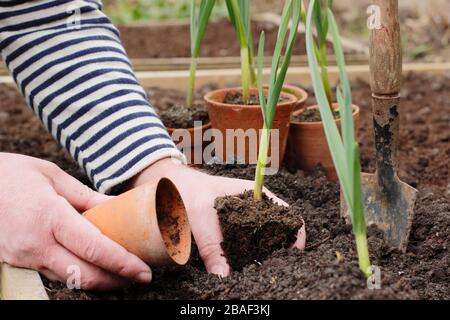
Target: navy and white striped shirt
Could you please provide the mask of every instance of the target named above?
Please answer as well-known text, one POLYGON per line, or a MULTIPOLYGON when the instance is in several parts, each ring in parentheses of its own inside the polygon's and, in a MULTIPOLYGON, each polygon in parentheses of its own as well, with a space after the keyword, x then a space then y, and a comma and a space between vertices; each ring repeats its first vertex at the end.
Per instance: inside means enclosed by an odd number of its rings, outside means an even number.
POLYGON ((154 110, 147 100, 145 92, 138 82, 120 40, 118 31, 101 11, 101 0, 40 0, 34 1, 14 0, 8 1, 0 0, 0 50, 7 67, 27 102, 58 142, 67 149, 75 160, 86 172, 99 192, 105 192, 131 178, 156 161, 171 155, 183 160, 183 156, 176 148, 154 110))

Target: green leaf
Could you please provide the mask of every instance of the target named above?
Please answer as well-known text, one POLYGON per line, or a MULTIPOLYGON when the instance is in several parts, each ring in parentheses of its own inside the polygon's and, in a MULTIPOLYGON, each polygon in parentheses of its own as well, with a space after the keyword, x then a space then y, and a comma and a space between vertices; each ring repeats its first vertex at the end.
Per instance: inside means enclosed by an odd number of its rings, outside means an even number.
POLYGON ((231 0, 227 0, 225 1, 228 12, 229 17, 230 21, 235 29, 236 30, 237 30, 237 26, 235 16, 236 16, 236 12, 235 14, 231 0))
POLYGON ((250 47, 251 43, 251 40, 252 36, 251 27, 250 6, 250 1, 248 0, 239 0, 240 8, 244 27, 244 31, 247 39, 247 43, 250 47))
POLYGON ((366 234, 366 228, 364 212, 363 201, 363 197, 361 181, 360 149, 358 144, 354 142, 353 147, 353 184, 353 196, 352 215, 353 229, 355 234, 366 234))
MULTIPOLYGON (((195 27, 194 36, 192 37, 192 41, 191 45, 192 49, 192 57, 198 57, 200 50, 201 44, 203 40, 208 22, 215 4, 215 0, 202 0, 201 2, 198 19, 192 18, 190 19, 196 19, 197 22, 195 27)), ((192 13, 192 8, 191 11, 192 13)), ((195 14, 195 9, 194 12, 195 14)))
POLYGON ((253 39, 251 27, 250 10, 250 0, 226 0, 226 4, 228 11, 230 20, 237 34, 241 50, 242 81, 243 92, 244 96, 248 96, 248 88, 257 81, 254 68, 254 60, 253 39), (242 54, 245 47, 247 51, 244 58, 242 54), (247 59, 247 61, 242 61, 242 59, 247 59))
POLYGON ((314 42, 312 30, 312 16, 314 5, 314 0, 312 0, 308 9, 306 28, 306 43, 308 60, 311 71, 311 76, 313 85, 320 111, 322 120, 324 125, 325 132, 328 143, 337 174, 341 183, 344 195, 346 199, 347 203, 352 203, 351 198, 351 182, 348 175, 349 169, 349 165, 346 160, 344 147, 335 121, 330 108, 329 107, 323 83, 322 84, 317 58, 314 49, 314 42))
POLYGON ((321 38, 323 33, 324 33, 323 28, 322 16, 322 12, 319 0, 317 0, 314 4, 313 11, 313 15, 317 33, 318 38, 320 39, 321 38))
POLYGON ((353 149, 354 139, 355 141, 353 118, 351 91, 345 64, 344 52, 342 47, 338 30, 332 11, 327 8, 327 14, 329 18, 334 50, 339 71, 340 79, 340 83, 337 89, 337 94, 341 119, 344 145, 349 161, 353 160, 354 153, 353 149))
POLYGON ((195 0, 191 0, 190 5, 190 36, 191 50, 191 54, 193 57, 194 50, 194 46, 196 34, 197 24, 196 13, 196 9, 195 0))
POLYGON ((339 70, 340 84, 343 91, 344 97, 347 105, 351 105, 352 101, 350 85, 345 65, 344 51, 342 46, 338 29, 334 16, 331 9, 327 9, 327 14, 329 17, 331 31, 333 40, 333 44, 337 63, 339 70))
POLYGON ((326 62, 326 56, 324 57, 322 49, 321 51, 315 42, 313 43, 314 49, 314 51, 316 56, 318 60, 319 65, 324 65, 326 62))
POLYGON ((323 17, 322 33, 320 36, 319 41, 320 47, 324 49, 326 52, 326 44, 327 36, 329 28, 329 25, 327 12, 328 8, 326 7, 325 6, 325 11, 321 11, 321 13, 324 12, 323 17))
POLYGON ((190 13, 190 24, 191 56, 191 60, 190 71, 187 95, 187 99, 186 103, 190 108, 192 106, 195 87, 195 80, 197 65, 197 59, 200 53, 200 49, 206 30, 207 25, 212 11, 215 4, 215 0, 202 0, 200 5, 199 14, 197 18, 197 13, 195 0, 191 0, 190 13))
POLYGON ((295 46, 298 33, 298 26, 300 22, 301 14, 301 1, 294 1, 292 10, 293 14, 293 17, 287 45, 282 65, 278 73, 272 94, 270 97, 271 101, 270 103, 275 106, 275 107, 271 108, 271 120, 272 122, 276 111, 276 105, 278 104, 279 99, 291 59, 294 47, 295 46))
POLYGON ((284 45, 287 32, 289 25, 290 18, 292 11, 292 4, 293 0, 286 0, 281 19, 281 22, 278 30, 276 46, 275 47, 271 67, 271 71, 269 83, 269 94, 268 92, 269 101, 273 94, 274 86, 271 86, 271 84, 275 84, 278 73, 278 69, 281 57, 282 52, 284 45))
POLYGON ((227 0, 228 4, 226 5, 232 8, 229 11, 231 15, 230 19, 231 19, 234 26, 237 32, 241 48, 244 47, 248 47, 246 30, 245 28, 244 17, 241 11, 239 0, 227 0))
POLYGON ((258 72, 257 81, 259 97, 263 115, 265 125, 268 127, 267 124, 267 117, 266 100, 264 92, 263 79, 264 52, 265 40, 265 35, 264 31, 262 31, 260 37, 258 53, 258 72))

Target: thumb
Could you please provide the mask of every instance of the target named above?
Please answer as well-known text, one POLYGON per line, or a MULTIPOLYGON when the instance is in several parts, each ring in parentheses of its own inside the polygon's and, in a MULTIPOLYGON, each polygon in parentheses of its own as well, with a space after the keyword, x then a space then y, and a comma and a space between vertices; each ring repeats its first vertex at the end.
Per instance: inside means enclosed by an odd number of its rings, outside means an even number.
POLYGON ((88 210, 112 198, 112 197, 101 194, 93 190, 59 168, 57 168, 55 173, 53 172, 47 176, 52 182, 53 187, 57 194, 64 198, 76 209, 81 212, 88 210))
POLYGON ((208 210, 207 215, 204 210, 199 210, 195 213, 202 212, 201 216, 195 214, 190 216, 192 230, 200 255, 208 272, 223 277, 230 275, 230 269, 221 246, 223 239, 217 214, 214 210, 208 210))
POLYGON ((303 220, 303 225, 299 231, 298 230, 297 238, 296 242, 294 244, 294 248, 296 248, 302 251, 305 249, 306 243, 306 230, 305 223, 303 220))
POLYGON ((224 253, 221 247, 220 242, 209 240, 197 242, 198 249, 206 268, 208 272, 222 277, 227 277, 230 273, 230 268, 224 255, 224 253))

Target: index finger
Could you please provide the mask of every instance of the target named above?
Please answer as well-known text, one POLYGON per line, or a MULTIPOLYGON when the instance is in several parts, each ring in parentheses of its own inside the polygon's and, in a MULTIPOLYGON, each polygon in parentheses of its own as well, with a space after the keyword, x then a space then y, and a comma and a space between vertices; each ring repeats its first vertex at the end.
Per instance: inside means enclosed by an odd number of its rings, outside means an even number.
POLYGON ((84 218, 64 199, 60 198, 56 208, 61 211, 55 218, 52 228, 55 240, 78 257, 101 268, 124 277, 138 282, 149 283, 151 280, 151 270, 147 264, 118 244, 104 235, 92 224, 88 220, 84 218))

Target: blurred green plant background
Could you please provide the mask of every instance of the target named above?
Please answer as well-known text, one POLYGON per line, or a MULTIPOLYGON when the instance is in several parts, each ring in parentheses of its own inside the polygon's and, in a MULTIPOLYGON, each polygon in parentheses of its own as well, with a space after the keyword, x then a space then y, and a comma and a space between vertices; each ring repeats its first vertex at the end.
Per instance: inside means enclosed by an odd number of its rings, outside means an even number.
MULTIPOLYGON (((189 19, 189 12, 190 0, 103 0, 104 8, 105 13, 112 19, 115 24, 121 24, 136 23, 150 21, 189 19)), ((227 15, 225 0, 218 0, 212 14, 212 17, 223 17, 227 15)))

